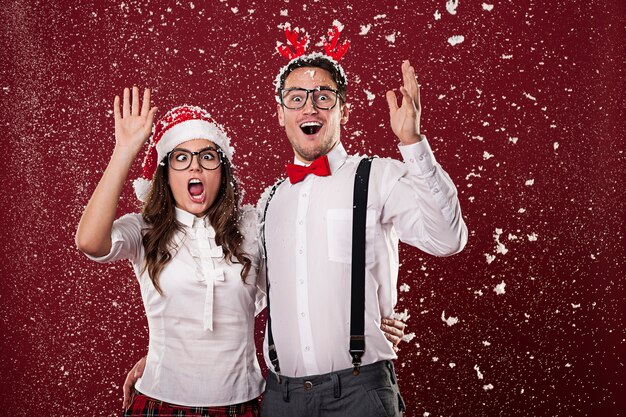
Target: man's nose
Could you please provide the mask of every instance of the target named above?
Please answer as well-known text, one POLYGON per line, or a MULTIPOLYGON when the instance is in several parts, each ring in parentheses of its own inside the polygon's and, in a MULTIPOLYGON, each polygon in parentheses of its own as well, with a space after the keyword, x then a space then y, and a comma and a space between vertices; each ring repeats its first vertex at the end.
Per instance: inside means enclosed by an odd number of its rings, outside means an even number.
POLYGON ((308 94, 308 96, 305 101, 303 108, 304 113, 308 114, 317 113, 317 109, 313 101, 313 96, 312 94, 308 94))

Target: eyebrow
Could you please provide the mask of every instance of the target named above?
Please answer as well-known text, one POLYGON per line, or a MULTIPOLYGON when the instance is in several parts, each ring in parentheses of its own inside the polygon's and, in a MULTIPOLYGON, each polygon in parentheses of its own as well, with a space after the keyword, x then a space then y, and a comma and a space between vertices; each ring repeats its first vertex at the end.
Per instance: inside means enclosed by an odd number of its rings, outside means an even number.
POLYGON ((191 153, 196 152, 200 152, 198 153, 208 150, 212 150, 217 152, 217 149, 213 147, 209 146, 196 151, 194 151, 184 148, 178 147, 174 148, 171 152, 177 151, 186 151, 191 153))
POLYGON ((309 89, 302 87, 295 86, 293 87, 284 87, 283 90, 287 90, 300 89, 306 90, 325 89, 329 89, 333 90, 337 89, 329 85, 319 85, 309 89))

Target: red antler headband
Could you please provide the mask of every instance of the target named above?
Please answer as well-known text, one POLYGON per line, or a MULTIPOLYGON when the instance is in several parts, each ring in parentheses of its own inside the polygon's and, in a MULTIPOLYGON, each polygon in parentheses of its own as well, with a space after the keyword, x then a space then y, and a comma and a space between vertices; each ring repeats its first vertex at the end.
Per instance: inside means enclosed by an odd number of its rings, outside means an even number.
POLYGON ((289 23, 285 24, 285 37, 288 43, 277 42, 277 51, 284 57, 290 60, 288 64, 281 68, 275 80, 275 90, 278 91, 281 86, 281 80, 284 74, 289 71, 293 64, 298 61, 311 61, 318 58, 325 59, 335 66, 344 82, 347 86, 347 78, 343 69, 338 62, 343 56, 351 45, 348 39, 339 45, 339 37, 343 27, 338 21, 334 21, 333 26, 328 32, 328 37, 322 37, 322 44, 326 53, 316 52, 306 55, 304 54, 309 43, 309 36, 303 29, 297 28, 292 29, 289 23), (298 39, 302 31, 303 37, 298 39))
POLYGON ((322 37, 325 51, 327 55, 334 59, 335 61, 339 61, 348 49, 350 44, 351 43, 347 40, 339 47, 338 43, 340 32, 339 28, 335 23, 332 28, 328 32, 328 41, 322 37))
POLYGON ((289 24, 285 25, 285 36, 290 45, 295 49, 291 51, 288 46, 284 45, 280 42, 277 42, 277 49, 280 54, 286 58, 290 60, 302 56, 307 48, 309 38, 305 31, 304 37, 300 40, 298 40, 300 29, 296 28, 292 31, 289 24))

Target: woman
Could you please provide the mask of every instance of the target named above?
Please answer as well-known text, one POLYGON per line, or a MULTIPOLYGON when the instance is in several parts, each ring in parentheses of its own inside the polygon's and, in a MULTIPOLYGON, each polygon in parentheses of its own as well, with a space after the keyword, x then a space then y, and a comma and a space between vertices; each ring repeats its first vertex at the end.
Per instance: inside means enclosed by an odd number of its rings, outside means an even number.
POLYGON ((137 87, 125 90, 121 111, 119 96, 114 102, 116 144, 110 161, 82 216, 76 236, 77 247, 92 259, 102 263, 129 258, 138 279, 149 325, 149 348, 143 377, 136 383, 136 393, 126 415, 165 415, 258 416, 258 397, 262 393, 263 379, 256 358, 253 331, 256 301, 261 299, 256 284, 258 252, 254 241, 256 216, 253 210, 240 211, 237 185, 232 173, 230 144, 225 134, 206 112, 196 107, 182 106, 171 110, 157 123, 144 165, 144 178, 155 177, 147 194, 141 180, 135 183, 136 192, 146 200, 142 213, 126 215, 114 221, 119 196, 132 163, 150 135, 156 107, 150 108, 150 90, 145 90, 142 106, 137 87))

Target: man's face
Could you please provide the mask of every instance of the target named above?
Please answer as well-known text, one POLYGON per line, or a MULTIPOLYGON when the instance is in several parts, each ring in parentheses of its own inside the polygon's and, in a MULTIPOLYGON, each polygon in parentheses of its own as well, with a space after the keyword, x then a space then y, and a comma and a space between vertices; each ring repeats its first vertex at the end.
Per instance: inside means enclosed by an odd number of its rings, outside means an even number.
MULTIPOLYGON (((340 141, 340 126, 348 122, 348 107, 338 99, 337 105, 329 110, 320 110, 313 106, 311 94, 302 109, 294 110, 285 108, 279 104, 277 112, 279 124, 283 126, 297 158, 303 162, 309 163, 329 152, 340 141)), ((314 67, 302 67, 292 71, 285 80, 284 88, 296 88, 313 89, 317 87, 325 87, 336 89, 337 87, 329 72, 323 69, 314 67)))

